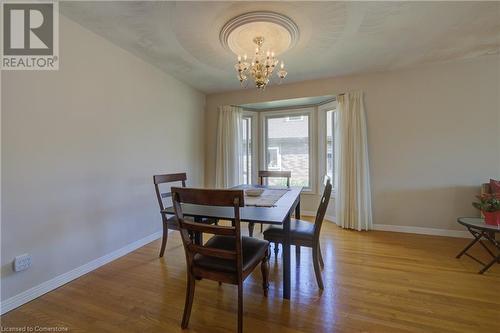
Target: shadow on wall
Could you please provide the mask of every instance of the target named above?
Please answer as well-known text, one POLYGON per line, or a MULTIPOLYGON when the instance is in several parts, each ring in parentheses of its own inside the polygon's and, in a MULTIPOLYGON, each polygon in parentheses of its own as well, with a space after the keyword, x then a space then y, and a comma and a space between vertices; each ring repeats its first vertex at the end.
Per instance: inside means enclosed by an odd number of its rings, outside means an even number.
POLYGON ((472 205, 476 195, 480 193, 480 186, 457 186, 453 187, 434 188, 406 190, 394 190, 376 191, 373 195, 373 203, 374 223, 402 226, 411 226, 444 229, 450 229, 463 230, 456 221, 458 217, 465 216, 478 217, 479 213, 472 205))
POLYGON ((1 278, 3 278, 14 274, 13 262, 10 262, 0 267, 0 274, 1 278))

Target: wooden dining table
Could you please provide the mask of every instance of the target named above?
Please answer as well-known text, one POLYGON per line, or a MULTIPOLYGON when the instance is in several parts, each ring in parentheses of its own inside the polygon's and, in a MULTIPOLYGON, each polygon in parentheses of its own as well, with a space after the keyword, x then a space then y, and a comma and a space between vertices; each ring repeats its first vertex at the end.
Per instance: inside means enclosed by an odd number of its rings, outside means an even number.
MULTIPOLYGON (((266 207, 246 206, 240 209, 240 217, 241 221, 267 224, 274 225, 282 225, 286 236, 283 245, 283 299, 290 299, 291 279, 291 248, 290 227, 291 215, 295 212, 295 218, 300 219, 300 196, 302 187, 289 187, 280 199, 275 203, 273 207, 266 207)), ((193 217, 196 221, 205 218, 212 218, 222 220, 234 220, 234 207, 225 207, 205 206, 189 204, 182 204, 182 211, 185 216, 193 217)), ((168 207, 162 212, 168 214, 175 214, 173 207, 168 207)), ((238 185, 232 189, 243 189, 254 187, 251 185, 238 185)), ((268 186, 259 186, 262 187, 272 189, 277 187, 268 186)))

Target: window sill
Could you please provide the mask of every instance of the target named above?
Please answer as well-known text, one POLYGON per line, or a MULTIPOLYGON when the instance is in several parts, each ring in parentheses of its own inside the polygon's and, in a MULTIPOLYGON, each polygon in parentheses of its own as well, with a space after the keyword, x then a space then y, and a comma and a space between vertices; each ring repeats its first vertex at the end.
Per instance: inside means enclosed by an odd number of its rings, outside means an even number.
MULTIPOLYGON (((301 195, 311 195, 322 196, 324 192, 318 193, 311 190, 302 190, 301 195)), ((331 192, 330 200, 335 198, 336 196, 336 192, 334 191, 331 192)))
POLYGON ((301 195, 317 195, 317 193, 311 189, 304 189, 301 191, 301 195))

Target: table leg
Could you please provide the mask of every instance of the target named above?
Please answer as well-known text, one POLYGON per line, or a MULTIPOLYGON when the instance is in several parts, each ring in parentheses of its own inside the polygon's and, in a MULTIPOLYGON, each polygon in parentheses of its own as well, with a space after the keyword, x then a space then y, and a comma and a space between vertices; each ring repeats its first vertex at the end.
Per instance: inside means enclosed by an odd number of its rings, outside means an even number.
POLYGON ((284 236, 283 249, 283 299, 290 299, 291 279, 291 245, 290 222, 290 212, 285 219, 283 226, 284 232, 285 238, 284 236))
POLYGON ((469 243, 457 256, 458 259, 463 255, 467 256, 474 260, 484 267, 479 271, 479 275, 485 273, 492 265, 496 263, 500 263, 500 254, 496 255, 483 243, 482 238, 486 239, 488 241, 498 250, 500 250, 500 243, 496 241, 495 237, 492 237, 491 233, 482 230, 477 232, 475 229, 467 227, 468 231, 474 236, 474 240, 469 243), (488 263, 486 264, 481 261, 468 253, 467 252, 473 245, 477 243, 477 242, 491 255, 493 259, 488 263))
POLYGON ((479 271, 479 274, 483 274, 485 272, 494 264, 498 262, 500 262, 500 255, 499 255, 496 257, 490 262, 486 265, 485 266, 484 268, 479 271))
POLYGON ((301 217, 300 202, 300 198, 295 208, 295 219, 300 219, 301 217))
MULTIPOLYGON (((488 270, 492 265, 496 263, 500 263, 500 254, 496 255, 483 244, 481 242, 481 244, 489 253, 493 258, 493 260, 488 263, 478 274, 482 274, 488 270)), ((490 234, 492 233, 487 233, 483 236, 498 250, 496 251, 500 253, 500 242, 496 241, 495 235, 490 234)))
POLYGON ((482 234, 473 232, 471 229, 468 229, 469 232, 474 236, 474 240, 469 243, 456 257, 456 258, 460 258, 463 255, 476 243, 480 240, 482 234))
MULTIPOLYGON (((200 232, 195 232, 194 235, 194 243, 198 245, 202 245, 203 243, 203 234, 200 232)), ((194 218, 195 222, 200 223, 202 222, 202 218, 198 217, 196 217, 194 218)))

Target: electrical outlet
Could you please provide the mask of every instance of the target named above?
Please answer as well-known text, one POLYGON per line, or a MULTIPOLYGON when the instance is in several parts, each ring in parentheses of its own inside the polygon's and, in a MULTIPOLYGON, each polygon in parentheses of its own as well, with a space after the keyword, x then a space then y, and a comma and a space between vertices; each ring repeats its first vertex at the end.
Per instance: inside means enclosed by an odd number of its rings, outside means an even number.
POLYGON ((31 255, 29 254, 23 254, 19 256, 17 256, 15 257, 14 262, 14 270, 15 272, 19 272, 28 269, 30 266, 31 268, 31 255))

